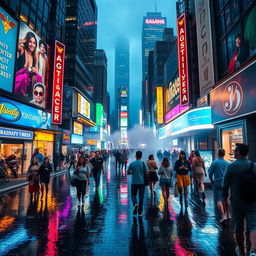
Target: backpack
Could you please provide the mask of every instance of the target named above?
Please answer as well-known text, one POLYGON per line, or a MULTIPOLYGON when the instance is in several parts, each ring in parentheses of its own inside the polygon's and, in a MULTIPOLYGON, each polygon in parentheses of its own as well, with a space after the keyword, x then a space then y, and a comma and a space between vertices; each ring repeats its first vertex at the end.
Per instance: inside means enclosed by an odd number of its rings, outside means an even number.
POLYGON ((256 173, 254 170, 254 163, 252 162, 250 162, 250 166, 248 170, 245 170, 241 173, 239 181, 239 192, 242 199, 244 201, 248 203, 255 203, 256 201, 256 173))

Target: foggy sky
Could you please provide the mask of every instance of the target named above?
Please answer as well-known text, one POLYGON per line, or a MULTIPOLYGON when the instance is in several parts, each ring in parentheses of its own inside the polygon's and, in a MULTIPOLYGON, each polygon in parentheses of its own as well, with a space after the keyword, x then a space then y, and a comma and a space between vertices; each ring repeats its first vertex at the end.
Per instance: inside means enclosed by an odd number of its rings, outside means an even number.
MULTIPOLYGON (((142 80, 141 67, 141 50, 142 22, 143 16, 145 16, 147 12, 153 12, 155 9, 155 0, 96 0, 98 8, 98 28, 97 49, 104 49, 107 55, 108 61, 108 90, 111 96, 111 105, 113 108, 114 94, 114 87, 115 83, 114 78, 114 69, 115 57, 114 52, 116 37, 123 34, 129 39, 130 43, 130 119, 132 124, 139 123, 139 110, 141 106, 141 84, 142 80)), ((161 12, 163 17, 167 17, 167 21, 168 27, 172 27, 176 30, 176 0, 157 0, 157 12, 161 12)))

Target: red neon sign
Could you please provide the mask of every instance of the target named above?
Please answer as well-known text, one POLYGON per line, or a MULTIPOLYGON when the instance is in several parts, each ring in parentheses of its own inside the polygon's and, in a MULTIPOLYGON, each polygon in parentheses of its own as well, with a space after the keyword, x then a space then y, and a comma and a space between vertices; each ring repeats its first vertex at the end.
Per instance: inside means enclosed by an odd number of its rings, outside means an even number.
POLYGON ((128 118, 128 113, 126 112, 121 112, 121 116, 120 114, 121 118, 128 118))
POLYGON ((64 71, 65 51, 65 45, 57 41, 55 41, 55 45, 54 64, 53 83, 53 87, 52 108, 52 123, 55 124, 61 124, 62 122, 62 110, 63 90, 63 79, 64 71))
POLYGON ((165 24, 165 19, 146 19, 145 22, 147 24, 152 24, 161 25, 165 24))
POLYGON ((188 67, 188 59, 187 52, 186 23, 186 18, 185 14, 183 14, 178 18, 177 23, 178 39, 178 43, 179 69, 180 85, 180 104, 181 106, 188 105, 189 103, 189 88, 188 67))

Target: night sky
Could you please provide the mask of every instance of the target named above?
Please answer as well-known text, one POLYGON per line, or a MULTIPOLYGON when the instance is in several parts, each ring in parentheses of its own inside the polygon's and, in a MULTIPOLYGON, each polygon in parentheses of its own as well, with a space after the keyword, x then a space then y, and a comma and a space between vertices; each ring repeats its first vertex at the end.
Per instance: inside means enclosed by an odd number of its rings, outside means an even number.
MULTIPOLYGON (((155 0, 96 0, 98 8, 98 30, 97 49, 104 49, 107 55, 108 61, 108 90, 111 96, 112 103, 114 99, 114 65, 115 61, 114 50, 116 37, 121 34, 124 34, 130 41, 130 105, 132 106, 130 116, 132 125, 139 122, 139 110, 141 106, 141 82, 142 78, 141 71, 141 46, 142 24, 143 15, 144 17, 147 12, 153 12, 155 9, 155 0)), ((176 0, 157 0, 157 11, 162 13, 162 16, 167 17, 168 27, 172 27, 176 29, 176 0)))

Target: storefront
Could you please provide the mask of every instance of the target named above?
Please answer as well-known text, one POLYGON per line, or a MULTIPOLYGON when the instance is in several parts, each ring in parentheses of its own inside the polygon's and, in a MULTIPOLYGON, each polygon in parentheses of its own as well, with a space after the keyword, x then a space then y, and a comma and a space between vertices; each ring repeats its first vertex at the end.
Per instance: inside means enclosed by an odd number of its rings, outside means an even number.
POLYGON ((8 157, 12 154, 16 156, 18 163, 19 168, 18 170, 18 174, 21 174, 25 172, 28 168, 32 154, 32 143, 34 135, 32 131, 0 127, 0 159, 4 159, 8 157))
POLYGON ((234 150, 237 143, 248 143, 250 148, 250 160, 256 160, 256 150, 255 146, 256 140, 256 103, 255 78, 256 60, 246 67, 227 79, 214 89, 211 94, 212 119, 217 129, 218 147, 223 147, 226 151, 226 159, 230 161, 234 161, 234 150))

